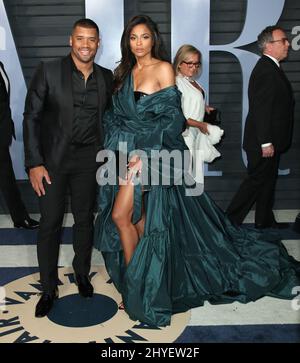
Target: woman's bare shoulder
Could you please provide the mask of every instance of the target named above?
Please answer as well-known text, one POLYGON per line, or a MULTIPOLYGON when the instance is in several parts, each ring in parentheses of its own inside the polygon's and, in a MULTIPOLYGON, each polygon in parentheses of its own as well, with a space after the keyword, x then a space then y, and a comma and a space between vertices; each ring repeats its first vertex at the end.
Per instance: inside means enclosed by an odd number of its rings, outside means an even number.
POLYGON ((157 61, 156 67, 157 71, 162 72, 169 72, 173 74, 174 74, 173 68, 171 63, 170 63, 166 61, 159 61, 158 63, 157 61))
POLYGON ((174 71, 172 65, 168 62, 164 61, 160 61, 157 65, 156 67, 156 71, 157 77, 159 80, 159 81, 161 88, 164 88, 170 86, 175 85, 175 76, 174 71))

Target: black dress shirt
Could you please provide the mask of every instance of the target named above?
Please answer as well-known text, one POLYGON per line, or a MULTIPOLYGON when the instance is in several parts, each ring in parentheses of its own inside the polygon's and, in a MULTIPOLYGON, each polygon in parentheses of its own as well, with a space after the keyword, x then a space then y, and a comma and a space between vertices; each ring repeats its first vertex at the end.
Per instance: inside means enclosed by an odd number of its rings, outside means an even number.
POLYGON ((72 59, 72 86, 73 92, 74 112, 72 136, 72 144, 77 145, 89 145, 96 142, 97 125, 98 119, 98 92, 97 83, 94 69, 86 81, 82 72, 78 70, 72 59))

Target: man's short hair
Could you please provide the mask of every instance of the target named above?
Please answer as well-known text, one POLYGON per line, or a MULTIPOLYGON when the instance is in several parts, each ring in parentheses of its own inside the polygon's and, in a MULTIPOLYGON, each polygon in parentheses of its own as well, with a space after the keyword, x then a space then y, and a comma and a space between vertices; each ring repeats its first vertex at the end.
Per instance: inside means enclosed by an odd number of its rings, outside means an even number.
POLYGON ((274 25, 266 27, 259 35, 258 34, 257 41, 258 47, 262 54, 264 51, 267 43, 273 40, 273 32, 276 30, 280 30, 284 32, 285 32, 284 29, 279 26, 275 25, 274 25))
POLYGON ((73 32, 77 26, 85 28, 89 28, 96 29, 96 30, 99 37, 99 29, 97 25, 93 20, 87 18, 83 18, 76 21, 73 26, 72 31, 73 32))

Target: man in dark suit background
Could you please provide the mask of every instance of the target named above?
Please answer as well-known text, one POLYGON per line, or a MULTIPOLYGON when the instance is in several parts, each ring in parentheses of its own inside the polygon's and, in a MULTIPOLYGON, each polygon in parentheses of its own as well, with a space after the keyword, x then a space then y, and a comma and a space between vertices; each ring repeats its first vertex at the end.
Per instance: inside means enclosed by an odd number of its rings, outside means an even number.
POLYGON ((14 126, 11 115, 10 102, 10 84, 9 79, 5 71, 3 64, 0 61, 0 187, 9 210, 11 217, 16 228, 34 229, 38 227, 38 222, 30 218, 22 200, 16 181, 9 149, 13 136, 15 139, 14 126))
POLYGON ((23 125, 24 129, 25 163, 28 170, 32 186, 39 196, 41 216, 37 247, 41 281, 43 293, 36 307, 35 317, 42 317, 47 315, 58 295, 58 273, 57 268, 62 225, 64 216, 66 195, 69 187, 71 196, 71 209, 74 217, 73 234, 73 246, 75 254, 73 261, 76 282, 80 293, 84 297, 92 297, 93 287, 89 280, 93 239, 94 208, 96 195, 96 154, 102 148, 103 142, 102 116, 107 105, 110 101, 112 86, 112 72, 93 63, 100 41, 98 27, 91 19, 81 19, 74 24, 70 39, 71 53, 66 57, 54 61, 41 64, 36 71, 29 88, 26 100, 23 125))
POLYGON ((288 149, 291 144, 294 108, 294 98, 290 83, 278 63, 287 57, 290 44, 283 29, 277 26, 268 26, 258 37, 258 45, 263 54, 254 68, 250 78, 248 91, 249 101, 249 112, 247 116, 244 134, 243 147, 247 154, 248 164, 247 168, 248 176, 242 183, 238 191, 227 209, 227 213, 230 219, 237 224, 241 224, 254 203, 256 203, 255 216, 255 228, 288 228, 288 223, 278 223, 275 219, 272 211, 279 164, 281 154, 288 149))

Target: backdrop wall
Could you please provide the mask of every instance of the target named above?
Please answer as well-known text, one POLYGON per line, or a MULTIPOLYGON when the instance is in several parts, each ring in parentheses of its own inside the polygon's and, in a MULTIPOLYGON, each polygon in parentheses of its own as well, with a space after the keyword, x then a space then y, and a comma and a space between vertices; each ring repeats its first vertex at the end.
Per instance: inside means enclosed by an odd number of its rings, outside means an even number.
POLYGON ((226 207, 245 174, 245 162, 241 148, 243 129, 243 119, 245 115, 247 79, 257 58, 256 36, 266 25, 277 23, 285 29, 291 41, 292 46, 289 58, 283 65, 294 90, 296 102, 294 135, 292 148, 284 155, 280 166, 281 172, 277 188, 275 208, 300 208, 300 164, 299 160, 300 142, 300 2, 296 0, 231 0, 158 0, 154 1, 146 0, 65 0, 61 3, 54 0, 0 0, 0 58, 6 65, 12 84, 12 105, 14 118, 17 128, 17 142, 13 144, 12 151, 16 173, 19 179, 24 179, 21 124, 25 93, 35 68, 41 60, 48 60, 65 55, 69 52, 68 42, 70 30, 75 20, 86 15, 96 20, 101 29, 103 41, 96 61, 113 69, 120 55, 118 45, 124 24, 131 16, 142 13, 148 14, 158 23, 171 59, 179 45, 186 41, 200 48, 204 57, 204 67, 201 81, 209 92, 209 102, 222 110, 222 126, 225 130, 225 138, 219 147, 222 157, 207 167, 206 189, 221 207, 226 207))

